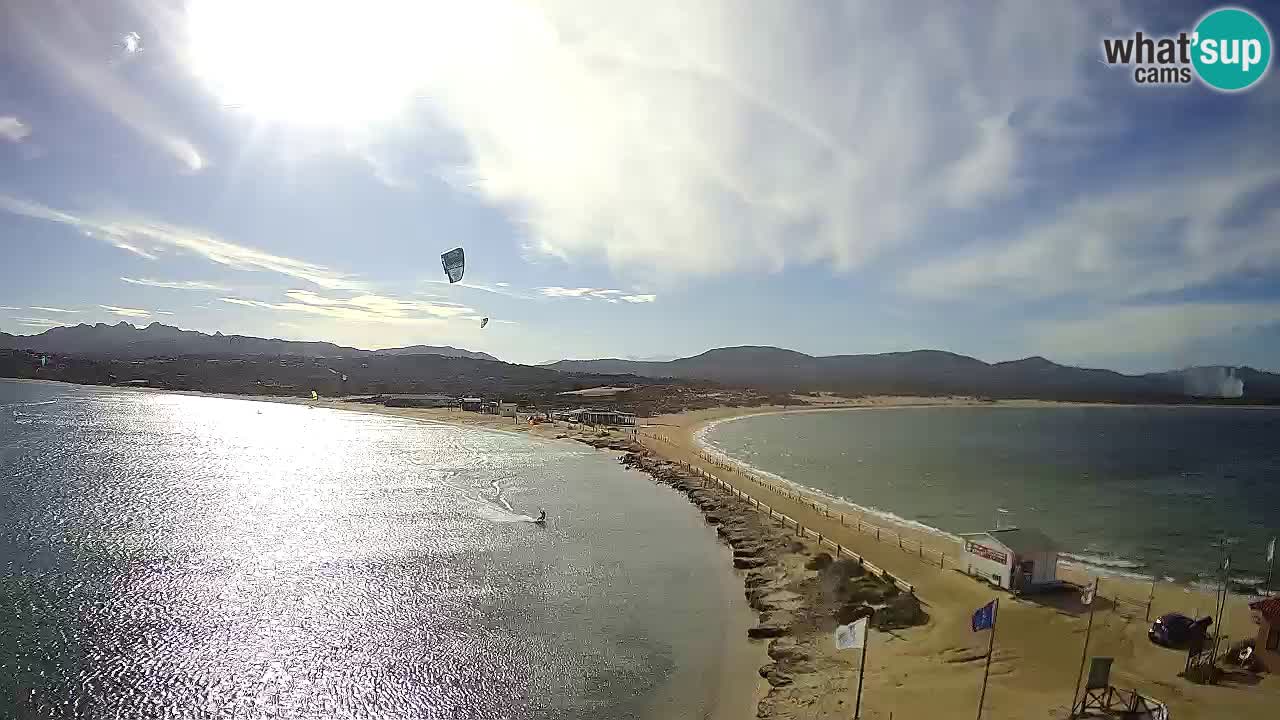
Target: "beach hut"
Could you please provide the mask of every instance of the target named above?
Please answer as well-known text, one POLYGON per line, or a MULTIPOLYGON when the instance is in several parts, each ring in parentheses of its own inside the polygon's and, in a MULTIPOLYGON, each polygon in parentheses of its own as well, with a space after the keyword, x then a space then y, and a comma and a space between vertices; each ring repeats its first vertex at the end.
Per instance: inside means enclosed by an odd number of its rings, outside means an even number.
POLYGON ((969 575, 981 578, 1012 592, 1032 592, 1059 585, 1056 575, 1059 550, 1057 544, 1040 531, 1013 527, 961 535, 965 545, 960 563, 969 575))
POLYGON ((485 402, 482 398, 472 397, 459 398, 458 402, 461 409, 465 411, 479 412, 483 412, 485 408, 485 402))
POLYGON ((1258 626, 1255 643, 1255 655, 1269 672, 1280 672, 1280 597, 1272 597, 1250 603, 1251 616, 1254 623, 1258 626))

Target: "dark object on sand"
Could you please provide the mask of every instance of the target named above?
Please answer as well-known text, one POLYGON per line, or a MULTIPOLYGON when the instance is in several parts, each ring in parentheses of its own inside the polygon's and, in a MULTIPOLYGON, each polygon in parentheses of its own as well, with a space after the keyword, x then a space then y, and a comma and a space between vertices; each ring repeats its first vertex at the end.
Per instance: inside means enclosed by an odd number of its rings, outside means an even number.
POLYGON ((1213 621, 1211 617, 1206 616, 1196 620, 1180 613, 1170 613, 1158 617, 1152 624, 1148 632, 1149 641, 1165 647, 1178 648, 1187 646, 1195 637, 1204 635, 1213 621))

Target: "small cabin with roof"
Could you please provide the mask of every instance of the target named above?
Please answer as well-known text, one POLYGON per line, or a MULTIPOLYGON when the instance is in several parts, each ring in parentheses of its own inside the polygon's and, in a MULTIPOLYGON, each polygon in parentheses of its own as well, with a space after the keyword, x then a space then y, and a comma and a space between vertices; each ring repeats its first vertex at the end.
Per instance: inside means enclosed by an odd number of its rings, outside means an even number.
POLYGON ((1254 651, 1255 656, 1269 672, 1280 672, 1280 597, 1272 597, 1252 602, 1249 605, 1253 622, 1258 626, 1254 651))
POLYGON ((969 574, 1016 593, 1033 592, 1057 586, 1061 583, 1056 576, 1059 551, 1057 543, 1040 531, 1013 527, 961 535, 964 545, 960 566, 969 574))

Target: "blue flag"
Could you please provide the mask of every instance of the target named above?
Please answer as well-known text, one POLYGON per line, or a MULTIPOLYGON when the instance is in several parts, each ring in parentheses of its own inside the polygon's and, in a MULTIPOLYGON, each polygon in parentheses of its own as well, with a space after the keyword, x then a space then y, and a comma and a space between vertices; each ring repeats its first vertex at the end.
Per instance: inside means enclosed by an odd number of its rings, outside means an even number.
POLYGON ((976 632, 983 630, 990 629, 994 626, 996 610, 996 602, 994 600, 980 608, 973 613, 971 622, 972 630, 976 632))

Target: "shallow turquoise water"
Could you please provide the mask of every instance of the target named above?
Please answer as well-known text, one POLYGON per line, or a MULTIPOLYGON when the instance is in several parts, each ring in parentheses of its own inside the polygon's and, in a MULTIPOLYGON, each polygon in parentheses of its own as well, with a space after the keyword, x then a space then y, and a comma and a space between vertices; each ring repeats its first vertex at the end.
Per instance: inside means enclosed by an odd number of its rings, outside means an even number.
POLYGON ((713 448, 796 483, 950 533, 986 530, 1000 522, 1039 528, 1058 540, 1079 561, 1112 572, 1192 581, 1210 576, 1229 551, 1240 583, 1256 583, 1265 573, 1264 549, 1268 538, 1280 531, 1280 411, 1269 409, 1065 406, 1037 408, 923 407, 756 416, 720 423, 704 433, 713 448))

